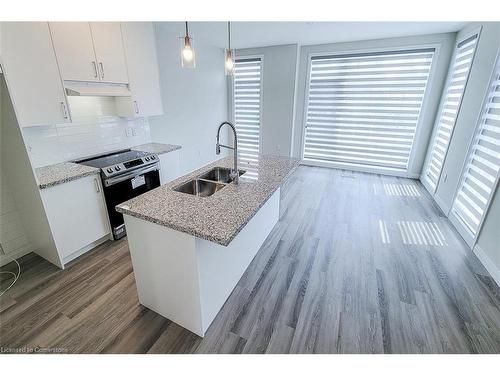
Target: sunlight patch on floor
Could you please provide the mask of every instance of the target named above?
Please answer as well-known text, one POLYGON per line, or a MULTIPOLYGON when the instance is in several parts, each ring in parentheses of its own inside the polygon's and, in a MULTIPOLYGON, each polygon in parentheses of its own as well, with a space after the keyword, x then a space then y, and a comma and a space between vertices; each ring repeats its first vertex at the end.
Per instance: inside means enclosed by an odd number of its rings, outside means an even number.
POLYGON ((443 234, 438 225, 434 222, 408 221, 397 221, 398 228, 404 244, 415 245, 447 246, 447 242, 443 234))
POLYGON ((386 222, 383 220, 379 220, 379 228, 381 239, 383 244, 391 244, 390 239, 388 231, 386 222))
POLYGON ((421 196, 420 192, 419 191, 415 185, 411 184, 384 184, 384 191, 386 195, 391 196, 400 196, 413 197, 417 197, 421 196))

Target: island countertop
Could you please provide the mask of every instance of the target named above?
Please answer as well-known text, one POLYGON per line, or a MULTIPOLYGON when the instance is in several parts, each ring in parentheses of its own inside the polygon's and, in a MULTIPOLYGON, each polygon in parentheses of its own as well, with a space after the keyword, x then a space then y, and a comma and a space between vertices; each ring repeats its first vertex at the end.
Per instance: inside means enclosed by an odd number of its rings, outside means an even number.
POLYGON ((283 183, 299 165, 299 159, 293 158, 268 155, 260 155, 257 163, 250 165, 239 165, 239 169, 247 171, 240 178, 238 186, 232 182, 209 197, 200 197, 176 191, 172 189, 215 167, 223 167, 232 168, 233 157, 226 157, 166 184, 123 203, 116 207, 118 212, 138 218, 226 246, 230 243, 268 199, 283 183))

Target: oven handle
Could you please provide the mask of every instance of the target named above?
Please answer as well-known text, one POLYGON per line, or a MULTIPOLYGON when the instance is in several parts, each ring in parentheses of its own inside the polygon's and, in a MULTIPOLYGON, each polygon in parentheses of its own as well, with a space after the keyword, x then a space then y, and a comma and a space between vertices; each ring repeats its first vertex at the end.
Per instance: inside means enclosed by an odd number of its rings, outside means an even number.
POLYGON ((151 165, 146 168, 138 169, 113 177, 106 179, 104 179, 104 186, 106 187, 111 186, 126 180, 131 179, 136 176, 144 174, 152 171, 159 170, 159 166, 158 163, 151 165))

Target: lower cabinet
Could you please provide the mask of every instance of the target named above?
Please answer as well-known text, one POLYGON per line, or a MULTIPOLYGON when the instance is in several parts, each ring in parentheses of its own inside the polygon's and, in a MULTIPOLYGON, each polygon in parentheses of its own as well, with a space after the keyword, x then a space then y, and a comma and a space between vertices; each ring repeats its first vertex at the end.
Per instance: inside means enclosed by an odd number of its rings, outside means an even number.
POLYGON ((100 179, 98 175, 93 175, 44 189, 40 191, 45 210, 56 246, 63 263, 66 263, 94 247, 97 241, 110 234, 109 222, 100 179))
POLYGON ((167 153, 163 154, 159 154, 160 164, 160 181, 161 185, 163 185, 179 177, 180 177, 180 154, 181 150, 177 150, 167 153))

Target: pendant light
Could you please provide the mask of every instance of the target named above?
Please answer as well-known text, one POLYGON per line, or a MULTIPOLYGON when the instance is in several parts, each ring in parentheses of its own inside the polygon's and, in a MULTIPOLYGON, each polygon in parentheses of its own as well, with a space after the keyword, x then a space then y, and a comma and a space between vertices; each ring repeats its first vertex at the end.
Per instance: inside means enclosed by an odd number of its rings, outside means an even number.
POLYGON ((181 51, 181 59, 183 68, 195 68, 195 53, 193 45, 193 39, 189 35, 188 27, 188 23, 186 20, 185 25, 185 36, 180 38, 182 42, 181 51))
POLYGON ((225 50, 225 71, 226 75, 231 76, 234 74, 234 69, 235 65, 234 60, 234 54, 232 49, 231 48, 231 25, 229 21, 228 24, 228 49, 225 50))

